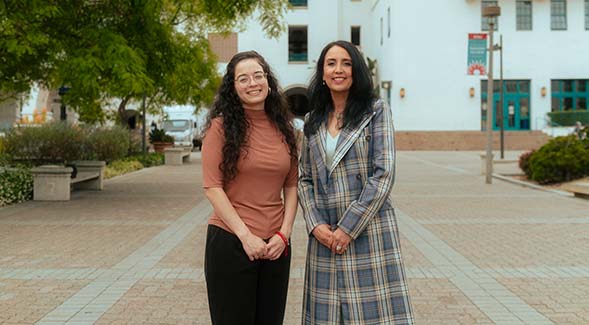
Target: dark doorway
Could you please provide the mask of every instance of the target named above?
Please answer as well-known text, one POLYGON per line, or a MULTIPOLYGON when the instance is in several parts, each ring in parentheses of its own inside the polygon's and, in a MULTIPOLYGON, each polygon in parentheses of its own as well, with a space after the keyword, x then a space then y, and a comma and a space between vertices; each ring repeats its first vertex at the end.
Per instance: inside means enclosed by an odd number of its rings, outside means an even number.
POLYGON ((132 115, 134 116, 129 117, 127 121, 128 128, 132 130, 136 129, 137 126, 136 115, 132 115))
POLYGON ((141 125, 142 119, 140 112, 139 112, 135 110, 126 110, 125 112, 127 117, 126 124, 128 129, 133 130, 137 130, 139 129, 141 125))
POLYGON ((309 106, 306 92, 308 91, 302 87, 296 87, 290 89, 285 92, 288 100, 289 108, 294 115, 303 118, 309 111, 309 106))

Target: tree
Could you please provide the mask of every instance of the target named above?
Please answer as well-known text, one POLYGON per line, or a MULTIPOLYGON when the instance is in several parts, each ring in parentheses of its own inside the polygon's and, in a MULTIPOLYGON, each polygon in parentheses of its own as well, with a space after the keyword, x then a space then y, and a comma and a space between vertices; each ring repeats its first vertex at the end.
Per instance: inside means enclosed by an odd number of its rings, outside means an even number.
POLYGON ((116 104, 121 124, 127 124, 126 108, 129 103, 138 101, 146 94, 150 108, 168 104, 192 104, 198 107, 211 101, 219 81, 214 54, 210 51, 206 37, 208 32, 226 32, 232 30, 256 11, 261 24, 270 36, 276 36, 284 30, 280 20, 289 5, 287 0, 89 0, 84 1, 68 0, 6 0, 0 3, 0 92, 4 94, 26 93, 35 82, 52 90, 66 84, 70 89, 63 97, 65 104, 79 112, 81 119, 90 122, 102 122, 105 118, 104 106, 116 104))

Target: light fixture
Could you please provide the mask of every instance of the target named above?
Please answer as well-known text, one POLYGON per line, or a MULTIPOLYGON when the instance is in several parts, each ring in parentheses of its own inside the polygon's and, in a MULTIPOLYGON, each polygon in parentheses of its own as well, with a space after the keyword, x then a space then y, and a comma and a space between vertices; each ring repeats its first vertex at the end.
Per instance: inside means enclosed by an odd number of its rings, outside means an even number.
POLYGON ((544 97, 546 96, 547 92, 547 90, 545 86, 544 85, 541 89, 541 96, 544 97))
POLYGON ((470 87, 469 90, 469 95, 471 98, 475 96, 475 89, 474 87, 470 87))
POLYGON ((391 81, 381 81, 381 87, 386 90, 390 89, 391 87, 391 81))
POLYGON ((399 94, 401 98, 404 98, 406 94, 405 89, 406 88, 400 88, 400 90, 399 94))

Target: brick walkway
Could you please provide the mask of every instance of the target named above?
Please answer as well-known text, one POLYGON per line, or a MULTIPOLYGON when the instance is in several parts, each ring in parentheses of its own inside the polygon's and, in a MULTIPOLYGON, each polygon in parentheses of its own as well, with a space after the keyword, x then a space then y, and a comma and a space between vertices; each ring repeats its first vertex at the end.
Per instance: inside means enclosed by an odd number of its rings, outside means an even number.
MULTIPOLYGON (((211 210, 200 188, 200 154, 194 153, 191 164, 150 168, 107 181, 103 192, 74 192, 70 202, 32 202, 0 209, 0 324, 130 324, 209 324, 203 269, 203 252, 207 218, 211 210)), ((589 201, 526 188, 494 179, 494 185, 485 185, 481 175, 478 152, 399 152, 397 181, 394 192, 405 262, 417 321, 422 324, 525 323, 589 323, 589 201)), ((303 219, 298 215, 293 236, 293 258, 286 324, 300 324, 306 238, 303 219)))

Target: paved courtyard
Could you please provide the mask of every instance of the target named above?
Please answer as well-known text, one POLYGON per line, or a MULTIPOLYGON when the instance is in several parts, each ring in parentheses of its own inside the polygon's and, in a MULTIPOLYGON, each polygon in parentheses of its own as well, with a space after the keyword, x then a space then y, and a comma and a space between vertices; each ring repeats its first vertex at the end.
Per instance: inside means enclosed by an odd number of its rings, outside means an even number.
MULTIPOLYGON (((193 153, 192 163, 181 166, 164 166, 146 169, 106 181, 104 192, 73 192, 70 202, 31 202, 0 209, 0 324, 210 324, 203 271, 203 254, 207 219, 211 209, 201 190, 200 153, 193 153)), ((393 195, 396 205, 402 245, 417 324, 534 324, 557 323, 589 324, 589 201, 523 187, 495 179, 492 185, 486 185, 481 175, 478 152, 398 152, 397 177, 393 195)), ((293 263, 285 324, 300 324, 306 239, 303 219, 299 212, 293 235, 293 263)))

